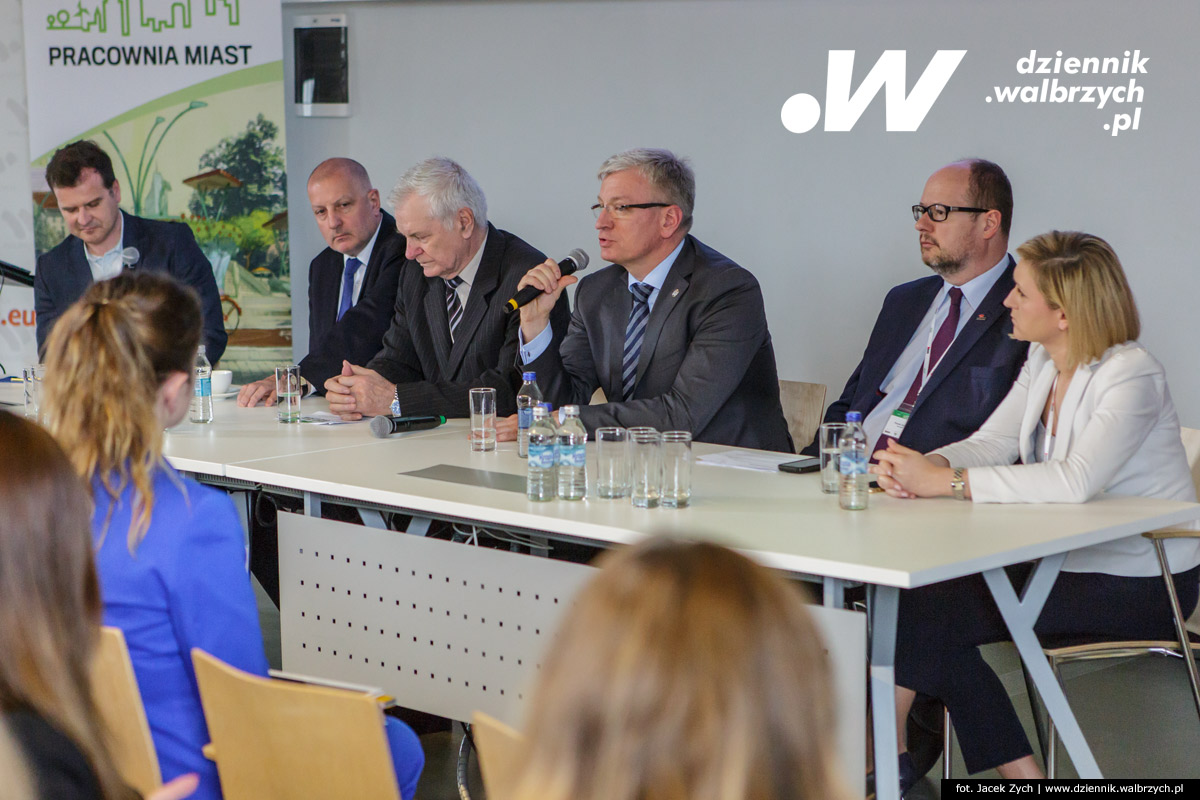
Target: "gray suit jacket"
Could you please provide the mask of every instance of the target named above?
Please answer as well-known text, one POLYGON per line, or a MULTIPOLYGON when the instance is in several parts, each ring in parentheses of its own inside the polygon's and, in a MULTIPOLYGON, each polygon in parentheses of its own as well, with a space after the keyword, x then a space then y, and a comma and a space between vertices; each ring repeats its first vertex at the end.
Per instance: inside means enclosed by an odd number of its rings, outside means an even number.
POLYGON ((559 351, 549 348, 526 368, 537 371, 539 384, 553 405, 580 404, 582 420, 589 431, 606 426, 651 426, 661 430, 688 430, 697 441, 788 452, 793 449, 780 403, 777 371, 760 288, 754 275, 689 235, 667 276, 647 322, 632 400, 585 406, 598 386, 611 398, 622 398, 621 371, 625 331, 632 304, 625 268, 613 264, 579 282, 569 329, 559 351))

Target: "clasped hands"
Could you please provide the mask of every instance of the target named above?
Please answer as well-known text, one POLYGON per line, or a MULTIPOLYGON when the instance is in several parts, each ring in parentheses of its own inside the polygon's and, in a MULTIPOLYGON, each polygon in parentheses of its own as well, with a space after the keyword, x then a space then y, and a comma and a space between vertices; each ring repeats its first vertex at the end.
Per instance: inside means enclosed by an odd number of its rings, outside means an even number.
POLYGON ((358 420, 365 416, 375 416, 388 414, 395 395, 396 385, 386 380, 377 371, 344 362, 341 373, 328 379, 324 385, 331 412, 346 420, 358 420))
POLYGON ((939 455, 925 455, 891 440, 886 450, 878 451, 875 456, 879 463, 870 466, 869 472, 875 475, 879 486, 890 496, 901 498, 928 497, 950 495, 953 472, 947 459, 939 455))

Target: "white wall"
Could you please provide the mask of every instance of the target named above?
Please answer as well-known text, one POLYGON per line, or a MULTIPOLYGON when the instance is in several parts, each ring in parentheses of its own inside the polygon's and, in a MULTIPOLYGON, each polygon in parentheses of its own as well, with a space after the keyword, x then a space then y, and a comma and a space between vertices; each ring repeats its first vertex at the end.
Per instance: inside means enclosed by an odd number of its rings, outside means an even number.
MULTIPOLYGON (((781 377, 825 382, 835 395, 858 358, 887 287, 923 275, 909 211, 930 171, 958 156, 979 155, 998 161, 1010 173, 1016 196, 1012 245, 1051 228, 1082 228, 1108 238, 1124 261, 1142 310, 1145 342, 1166 365, 1183 424, 1200 426, 1200 376, 1189 331, 1200 276, 1190 239, 1200 165, 1194 150, 1200 115, 1195 99, 1200 57, 1191 40, 1200 28, 1200 5, 1191 0, 1091 0, 948 4, 942 0, 429 0, 418 2, 380 0, 354 3, 284 3, 287 96, 291 98, 291 23, 298 14, 346 11, 351 25, 353 117, 346 119, 288 119, 287 133, 297 351, 306 352, 304 263, 323 243, 305 214, 304 178, 323 157, 346 154, 363 161, 384 193, 408 165, 435 152, 457 158, 473 173, 487 192, 492 220, 556 256, 581 245, 598 261, 591 215, 597 164, 616 151, 638 145, 664 146, 691 157, 699 180, 694 234, 754 271, 763 286, 781 377), (885 133, 882 93, 850 132, 791 134, 780 124, 780 106, 795 92, 824 97, 828 50, 855 49, 854 87, 885 49, 907 50, 909 90, 938 48, 969 51, 916 133, 885 133), (1044 54, 1115 55, 1138 48, 1149 58, 1139 130, 1113 138, 1100 127, 1112 114, 1088 105, 1005 105, 983 101, 993 85, 1038 82, 1045 76, 1018 76, 1014 65, 1033 48, 1044 54)), ((24 146, 17 136, 25 103, 18 24, 0 31, 0 257, 26 265, 33 252, 24 146)), ((0 0, 1 18, 14 19, 14 0, 0 0)), ((1095 83, 1123 84, 1129 76, 1105 76, 1095 83)), ((1059 80, 1088 84, 1084 76, 1058 75, 1059 80)))
MULTIPOLYGON (((346 120, 288 119, 292 251, 298 259, 321 245, 315 226, 304 223, 304 177, 322 157, 346 153, 362 161, 385 191, 406 166, 435 152, 459 159, 485 187, 493 220, 556 256, 581 245, 598 259, 589 206, 596 192, 595 169, 606 156, 633 145, 664 146, 691 157, 699 180, 694 234, 754 271, 764 288, 781 377, 825 382, 835 395, 856 363, 887 287, 924 274, 909 211, 930 171, 960 155, 991 157, 1008 170, 1016 195, 1012 246, 1050 228, 1083 228, 1108 238, 1124 261, 1145 319, 1143 340, 1165 363, 1184 424, 1200 425, 1200 377, 1189 330, 1200 281, 1190 237, 1199 166, 1194 152, 1200 109, 1195 100, 1200 58, 1192 42, 1200 23, 1200 6, 1194 0, 964 3, 923 0, 854 1, 826 0, 599 0, 570 2, 448 0, 444 2, 309 3, 284 5, 286 51, 295 15, 346 10, 351 22, 353 116, 346 120), (798 91, 824 98, 828 50, 856 49, 854 87, 885 49, 907 49, 909 90, 938 48, 969 51, 917 133, 884 133, 882 94, 850 132, 789 133, 779 121, 782 102, 798 91), (1054 76, 1018 76, 1014 65, 1031 50, 1069 55, 1120 55, 1136 48, 1148 57, 1139 130, 1113 138, 1100 127, 1113 113, 1082 105, 1005 105, 983 102, 992 85, 1054 76)), ((1102 75, 1095 83, 1124 84, 1130 76, 1102 75)), ((1080 75, 1059 75, 1075 83, 1091 83, 1080 75)))

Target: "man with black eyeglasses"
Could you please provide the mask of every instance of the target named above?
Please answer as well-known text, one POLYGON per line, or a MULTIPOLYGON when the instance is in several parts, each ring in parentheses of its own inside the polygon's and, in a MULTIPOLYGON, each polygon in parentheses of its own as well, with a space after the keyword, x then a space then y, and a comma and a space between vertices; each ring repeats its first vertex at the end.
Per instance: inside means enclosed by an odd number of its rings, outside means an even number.
MULTIPOLYGON (((1003 301, 1013 288, 1014 259, 1007 252, 1013 201, 1009 179, 998 165, 979 158, 947 164, 928 179, 919 203, 912 206, 922 259, 936 274, 894 287, 887 295, 862 358, 839 397, 826 411, 825 422, 842 422, 848 410, 862 411, 870 452, 885 449, 891 439, 923 453, 968 437, 980 427, 1008 392, 1026 358, 1027 344, 1010 338, 1012 323, 1003 301)), ((940 752, 940 739, 927 735, 912 743, 915 753, 907 765, 910 782, 926 772, 940 752)), ((908 729, 915 736, 914 723, 930 733, 941 726, 940 706, 918 701, 908 729)), ((805 452, 816 453, 815 441, 805 452)))
MULTIPOLYGON (((563 275, 552 259, 536 266, 519 283, 543 289, 543 296, 521 308, 521 367, 537 372, 540 387, 553 405, 580 404, 580 419, 589 431, 605 426, 636 427, 690 431, 696 441, 788 452, 793 448, 780 403, 776 365, 760 287, 753 274, 690 235, 695 194, 695 176, 686 161, 665 150, 635 149, 612 156, 600 168, 601 187, 593 209, 601 256, 612 264, 580 280, 570 325, 560 348, 551 346, 547 315, 564 288, 577 280, 563 275), (586 406, 597 387, 602 389, 608 402, 586 406)), ((515 421, 498 425, 499 438, 515 437, 515 421)))

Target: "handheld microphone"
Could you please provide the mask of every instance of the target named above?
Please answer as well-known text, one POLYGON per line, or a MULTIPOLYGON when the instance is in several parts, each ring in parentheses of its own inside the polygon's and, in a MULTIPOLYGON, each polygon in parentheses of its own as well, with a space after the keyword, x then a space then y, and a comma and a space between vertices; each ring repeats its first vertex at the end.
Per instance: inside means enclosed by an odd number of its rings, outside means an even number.
POLYGON ((33 287, 35 283, 33 274, 22 268, 4 261, 0 259, 0 279, 7 280, 23 286, 33 287))
MULTIPOLYGON (((585 269, 590 261, 588 254, 581 249, 577 248, 571 251, 564 260, 557 262, 563 276, 570 275, 577 271, 585 269)), ((514 297, 510 299, 504 304, 503 309, 506 314, 511 313, 516 310, 534 300, 544 292, 536 286, 526 286, 516 293, 514 297)))
POLYGON ((139 250, 135 247, 130 246, 123 249, 121 255, 122 264, 124 268, 131 268, 138 263, 140 256, 139 250))
POLYGON ((446 423, 446 416, 396 416, 384 415, 374 417, 369 424, 374 437, 383 438, 399 433, 431 429, 446 423))

